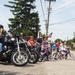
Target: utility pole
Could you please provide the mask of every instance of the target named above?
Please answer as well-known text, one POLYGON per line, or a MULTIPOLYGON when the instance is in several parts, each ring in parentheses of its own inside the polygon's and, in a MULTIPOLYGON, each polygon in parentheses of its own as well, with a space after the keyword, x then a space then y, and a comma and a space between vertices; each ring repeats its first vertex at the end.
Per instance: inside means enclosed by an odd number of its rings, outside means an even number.
POLYGON ((53 1, 57 1, 55 0, 46 0, 49 1, 49 5, 48 12, 48 18, 46 22, 46 35, 48 35, 48 31, 49 25, 49 21, 51 9, 51 2, 53 1))

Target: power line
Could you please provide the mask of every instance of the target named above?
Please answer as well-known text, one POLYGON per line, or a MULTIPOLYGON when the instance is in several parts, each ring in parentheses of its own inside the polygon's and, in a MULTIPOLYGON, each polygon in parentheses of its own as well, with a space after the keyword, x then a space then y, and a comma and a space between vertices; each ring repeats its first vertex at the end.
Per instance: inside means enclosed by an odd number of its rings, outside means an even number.
POLYGON ((75 29, 60 29, 50 28, 50 30, 75 30, 75 29))
POLYGON ((75 2, 74 2, 72 3, 71 3, 60 8, 53 10, 52 12, 62 9, 73 4, 75 4, 75 2))
MULTIPOLYGON (((69 5, 75 4, 75 2, 72 3, 67 5, 66 5, 60 8, 56 9, 51 12, 52 13, 59 10, 67 7, 67 6, 71 6, 69 5)), ((46 13, 45 15, 47 15, 46 13)))
POLYGON ((62 24, 70 22, 75 21, 75 18, 73 18, 71 19, 65 20, 60 22, 49 24, 51 25, 62 24))
POLYGON ((44 19, 45 21, 45 16, 43 6, 42 1, 40 0, 42 10, 44 19))

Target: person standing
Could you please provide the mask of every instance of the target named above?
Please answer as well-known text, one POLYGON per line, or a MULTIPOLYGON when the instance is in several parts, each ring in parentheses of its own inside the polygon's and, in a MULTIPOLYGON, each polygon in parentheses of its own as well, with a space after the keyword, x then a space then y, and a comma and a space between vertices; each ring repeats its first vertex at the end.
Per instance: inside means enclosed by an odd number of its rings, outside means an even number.
POLYGON ((41 45, 43 40, 43 36, 41 34, 39 38, 37 38, 38 47, 38 51, 40 54, 41 49, 41 45))
POLYGON ((48 57, 50 53, 50 47, 48 43, 48 36, 45 36, 44 40, 42 41, 41 48, 41 52, 40 52, 42 56, 42 60, 45 56, 46 57, 48 61, 48 57))
POLYGON ((57 52, 59 52, 59 48, 60 44, 58 41, 56 42, 57 52))
POLYGON ((67 55, 69 48, 67 45, 67 43, 68 42, 64 41, 64 45, 62 46, 64 46, 65 58, 66 59, 67 59, 67 55))
POLYGON ((51 32, 48 36, 48 43, 50 47, 51 45, 51 41, 53 32, 51 32))

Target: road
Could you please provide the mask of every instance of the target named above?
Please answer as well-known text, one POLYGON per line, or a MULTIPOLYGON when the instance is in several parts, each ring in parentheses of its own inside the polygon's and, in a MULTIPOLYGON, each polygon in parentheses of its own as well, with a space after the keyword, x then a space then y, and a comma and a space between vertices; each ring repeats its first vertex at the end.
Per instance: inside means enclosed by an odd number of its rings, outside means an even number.
POLYGON ((75 75, 75 60, 57 60, 59 61, 55 60, 57 61, 49 61, 39 62, 36 64, 28 64, 25 66, 21 67, 17 67, 13 65, 6 64, 4 63, 5 64, 1 63, 0 64, 0 75, 75 75))

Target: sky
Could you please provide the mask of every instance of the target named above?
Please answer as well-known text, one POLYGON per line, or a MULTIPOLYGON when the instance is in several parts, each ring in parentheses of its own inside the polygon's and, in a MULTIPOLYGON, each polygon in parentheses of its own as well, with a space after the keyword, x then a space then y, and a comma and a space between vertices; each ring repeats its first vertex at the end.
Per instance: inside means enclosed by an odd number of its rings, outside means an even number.
MULTIPOLYGON (((72 39, 74 37, 73 34, 75 31, 75 0, 56 0, 56 2, 51 2, 51 10, 52 8, 50 15, 50 16, 49 20, 50 18, 49 23, 49 29, 48 33, 49 35, 52 31, 53 32, 52 39, 53 40, 57 39, 58 38, 63 39, 61 40, 65 40, 72 39), (65 23, 64 24, 65 21, 69 21, 65 23), (60 22, 62 23, 59 23, 60 22)), ((34 3, 36 7, 35 11, 38 11, 39 15, 40 23, 39 23, 41 26, 41 31, 44 35, 46 32, 45 25, 45 21, 46 19, 47 21, 48 9, 48 4, 49 2, 45 0, 41 0, 42 2, 42 4, 45 16, 45 19, 44 18, 41 5, 40 0, 36 0, 36 2, 34 3)), ((8 4, 8 1, 13 1, 11 0, 0 0, 0 10, 1 8, 0 13, 0 24, 4 25, 4 29, 6 30, 10 29, 8 27, 9 22, 10 23, 8 19, 12 17, 13 17, 12 13, 11 13, 9 8, 5 7, 4 4, 8 4)))

